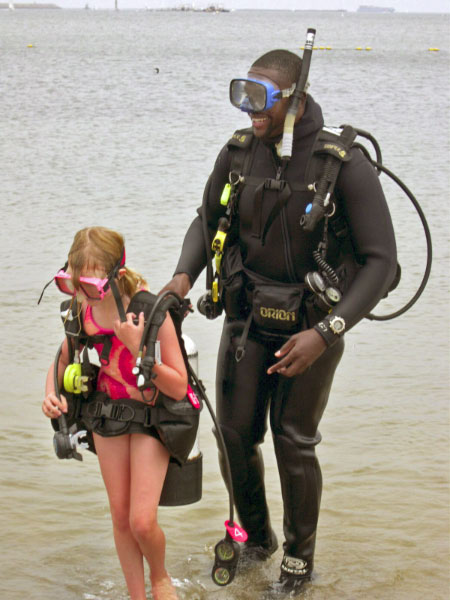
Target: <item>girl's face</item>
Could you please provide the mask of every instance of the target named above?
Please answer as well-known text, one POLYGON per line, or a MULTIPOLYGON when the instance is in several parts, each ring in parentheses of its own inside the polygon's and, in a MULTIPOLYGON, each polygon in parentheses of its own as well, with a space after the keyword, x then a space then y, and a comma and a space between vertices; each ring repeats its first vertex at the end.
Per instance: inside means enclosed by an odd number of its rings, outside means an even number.
MULTIPOLYGON (((76 289, 77 295, 79 295, 91 305, 97 304, 107 297, 111 292, 108 275, 102 267, 83 267, 80 274, 79 280, 79 284, 76 289)), ((69 276, 71 273, 70 265, 67 271, 69 276)))

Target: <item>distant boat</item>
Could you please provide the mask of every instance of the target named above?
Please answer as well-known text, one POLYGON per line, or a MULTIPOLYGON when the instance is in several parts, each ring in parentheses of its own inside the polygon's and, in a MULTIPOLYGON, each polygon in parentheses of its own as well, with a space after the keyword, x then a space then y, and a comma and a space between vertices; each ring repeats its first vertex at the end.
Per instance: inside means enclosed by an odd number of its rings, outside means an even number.
POLYGON ((200 9, 202 13, 203 12, 209 12, 213 13, 226 12, 230 12, 229 10, 221 6, 215 5, 209 5, 209 6, 203 9, 200 9))
POLYGON ((9 2, 4 3, 0 2, 0 10, 7 9, 11 11, 15 11, 21 9, 59 9, 60 7, 54 4, 48 3, 39 3, 35 2, 29 3, 17 2, 19 3, 9 2))
POLYGON ((181 11, 184 12, 196 12, 217 13, 221 13, 230 12, 230 10, 225 8, 220 5, 210 5, 205 8, 196 8, 193 3, 192 5, 182 5, 178 7, 167 10, 181 11))
POLYGON ((357 12, 374 13, 393 13, 395 12, 395 8, 389 7, 382 7, 370 5, 361 5, 357 10, 357 12))

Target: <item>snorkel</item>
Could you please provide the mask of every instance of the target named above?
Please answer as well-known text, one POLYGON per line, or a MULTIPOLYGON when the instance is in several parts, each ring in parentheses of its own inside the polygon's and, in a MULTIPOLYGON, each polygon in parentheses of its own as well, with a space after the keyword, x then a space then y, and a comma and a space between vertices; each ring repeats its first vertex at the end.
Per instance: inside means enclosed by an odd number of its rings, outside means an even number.
POLYGON ((293 132, 298 109, 300 102, 308 87, 308 78, 316 30, 309 27, 307 34, 302 60, 301 70, 297 84, 292 96, 288 111, 285 118, 281 151, 281 157, 284 163, 289 161, 292 155, 293 139, 293 132))

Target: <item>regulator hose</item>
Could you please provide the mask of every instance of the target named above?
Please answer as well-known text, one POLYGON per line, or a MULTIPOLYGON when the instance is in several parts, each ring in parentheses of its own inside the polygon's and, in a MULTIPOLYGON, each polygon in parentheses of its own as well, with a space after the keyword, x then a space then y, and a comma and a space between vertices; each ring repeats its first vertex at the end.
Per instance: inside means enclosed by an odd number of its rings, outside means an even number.
POLYGON ((369 140, 374 147, 377 159, 373 159, 368 151, 362 144, 354 143, 353 147, 359 148, 376 169, 379 175, 383 172, 395 182, 409 198, 420 218, 424 232, 427 248, 427 259, 423 277, 421 282, 416 292, 408 302, 400 309, 392 313, 384 315, 375 315, 370 313, 365 317, 370 320, 381 321, 385 321, 393 319, 405 313, 415 304, 422 294, 427 284, 430 275, 432 262, 432 243, 430 230, 424 213, 419 203, 409 188, 391 171, 382 164, 381 151, 377 141, 372 135, 365 131, 360 129, 354 128, 358 135, 369 140))
POLYGON ((370 320, 381 321, 391 320, 401 315, 407 311, 415 304, 422 294, 427 284, 431 270, 432 260, 432 246, 431 235, 427 221, 422 209, 417 200, 407 186, 392 172, 381 164, 372 160, 372 164, 378 169, 390 177, 404 192, 410 199, 418 214, 422 224, 426 240, 427 250, 427 259, 424 274, 421 283, 413 297, 400 309, 392 313, 385 315, 375 315, 370 313, 365 317, 370 320))

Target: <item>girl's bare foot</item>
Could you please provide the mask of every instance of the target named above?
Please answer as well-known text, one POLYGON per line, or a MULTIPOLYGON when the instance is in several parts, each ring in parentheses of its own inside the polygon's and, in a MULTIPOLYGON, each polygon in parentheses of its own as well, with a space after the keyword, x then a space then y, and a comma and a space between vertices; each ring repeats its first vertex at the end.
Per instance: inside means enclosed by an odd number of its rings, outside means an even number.
POLYGON ((152 582, 152 592, 154 600, 178 600, 178 595, 177 597, 176 591, 172 583, 170 576, 168 576, 158 581, 152 582))

